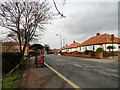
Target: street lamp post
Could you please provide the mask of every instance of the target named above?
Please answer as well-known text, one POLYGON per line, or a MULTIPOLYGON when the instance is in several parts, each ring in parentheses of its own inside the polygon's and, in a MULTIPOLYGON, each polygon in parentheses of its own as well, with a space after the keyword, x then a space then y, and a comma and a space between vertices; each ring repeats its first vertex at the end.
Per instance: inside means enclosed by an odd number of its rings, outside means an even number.
POLYGON ((60 45, 62 49, 62 35, 60 34, 56 34, 56 36, 60 36, 60 45))
POLYGON ((65 45, 65 38, 63 38, 63 48, 65 45))
POLYGON ((65 38, 62 38, 64 37, 60 34, 56 34, 56 36, 60 36, 60 46, 61 48, 65 46, 65 38))

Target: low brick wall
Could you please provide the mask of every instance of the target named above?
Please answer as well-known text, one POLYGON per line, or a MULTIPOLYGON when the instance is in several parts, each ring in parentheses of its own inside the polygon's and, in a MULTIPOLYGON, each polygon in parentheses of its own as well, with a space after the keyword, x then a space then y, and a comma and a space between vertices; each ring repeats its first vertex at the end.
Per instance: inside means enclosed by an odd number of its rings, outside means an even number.
POLYGON ((118 55, 118 61, 120 61, 120 55, 118 55))
POLYGON ((77 57, 90 58, 91 58, 91 55, 81 54, 64 54, 64 56, 68 56, 77 57))

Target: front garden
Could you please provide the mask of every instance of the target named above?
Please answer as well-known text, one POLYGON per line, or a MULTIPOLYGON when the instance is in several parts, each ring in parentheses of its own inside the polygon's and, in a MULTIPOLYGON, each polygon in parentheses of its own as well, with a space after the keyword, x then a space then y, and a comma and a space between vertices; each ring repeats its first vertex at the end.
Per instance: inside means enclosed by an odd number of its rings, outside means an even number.
POLYGON ((86 50, 83 52, 76 52, 78 51, 67 53, 69 52, 60 53, 65 56, 79 57, 87 58, 91 58, 104 59, 102 58, 106 59, 113 58, 118 58, 120 54, 120 52, 115 51, 111 51, 109 48, 109 51, 105 51, 101 48, 99 48, 95 51, 90 50, 86 50))

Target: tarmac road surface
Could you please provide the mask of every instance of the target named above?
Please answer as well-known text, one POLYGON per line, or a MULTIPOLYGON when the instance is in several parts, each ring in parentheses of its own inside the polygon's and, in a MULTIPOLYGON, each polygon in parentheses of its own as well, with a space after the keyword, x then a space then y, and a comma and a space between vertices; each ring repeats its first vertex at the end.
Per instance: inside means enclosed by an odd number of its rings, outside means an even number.
POLYGON ((118 61, 116 60, 112 60, 110 61, 106 60, 90 59, 84 58, 70 57, 62 56, 50 55, 46 55, 45 59, 45 63, 57 71, 68 79, 76 85, 80 87, 81 88, 118 88, 118 80, 120 77, 118 74, 118 61))

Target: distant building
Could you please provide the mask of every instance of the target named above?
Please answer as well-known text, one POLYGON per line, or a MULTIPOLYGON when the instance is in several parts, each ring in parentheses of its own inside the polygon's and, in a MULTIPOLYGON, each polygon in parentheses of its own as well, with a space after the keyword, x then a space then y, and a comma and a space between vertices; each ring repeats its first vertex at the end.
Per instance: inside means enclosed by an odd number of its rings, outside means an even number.
MULTIPOLYGON (((20 42, 0 42, 1 43, 0 52, 20 52, 19 43, 20 42)), ((24 56, 25 55, 29 54, 28 53, 28 46, 30 45, 27 45, 25 52, 24 56)), ((24 43, 23 41, 21 44, 23 49, 24 43)))
POLYGON ((74 42, 69 45, 70 46, 67 45, 62 48, 61 49, 62 52, 78 52, 78 46, 80 46, 80 43, 73 41, 74 42))

